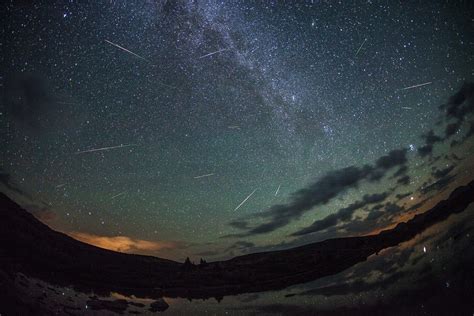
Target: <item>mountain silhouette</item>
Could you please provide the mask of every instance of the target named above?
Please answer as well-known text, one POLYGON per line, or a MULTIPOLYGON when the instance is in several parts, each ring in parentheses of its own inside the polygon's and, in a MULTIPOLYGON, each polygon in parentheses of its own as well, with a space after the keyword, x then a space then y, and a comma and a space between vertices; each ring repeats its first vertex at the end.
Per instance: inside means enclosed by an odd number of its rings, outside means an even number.
POLYGON ((284 250, 256 253, 240 256, 224 261, 206 262, 196 265, 148 256, 119 253, 80 242, 64 234, 51 229, 6 196, 0 192, 0 272, 12 276, 19 272, 60 286, 72 286, 77 290, 108 294, 113 291, 128 295, 157 298, 164 297, 207 298, 214 297, 218 300, 227 295, 282 289, 291 285, 311 281, 326 276, 336 274, 362 261, 384 249, 408 240, 434 224, 445 220, 449 215, 462 212, 474 199, 474 180, 468 184, 457 188, 448 197, 426 212, 417 215, 407 222, 398 224, 393 228, 373 235, 332 239, 284 250))

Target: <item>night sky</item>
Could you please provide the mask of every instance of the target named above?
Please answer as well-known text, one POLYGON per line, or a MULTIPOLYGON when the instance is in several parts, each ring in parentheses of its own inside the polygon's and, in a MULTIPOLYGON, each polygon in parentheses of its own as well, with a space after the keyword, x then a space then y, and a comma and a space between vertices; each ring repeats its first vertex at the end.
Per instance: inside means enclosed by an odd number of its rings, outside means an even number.
POLYGON ((473 153, 473 124, 474 39, 472 6, 466 2, 424 1, 305 1, 297 2, 171 1, 95 1, 88 3, 72 1, 9 2, 2 5, 0 137, 1 188, 51 227, 87 242, 121 251, 156 255, 181 261, 186 257, 225 258, 244 253, 302 244, 332 237, 370 233, 404 220, 447 189, 468 179, 473 153))

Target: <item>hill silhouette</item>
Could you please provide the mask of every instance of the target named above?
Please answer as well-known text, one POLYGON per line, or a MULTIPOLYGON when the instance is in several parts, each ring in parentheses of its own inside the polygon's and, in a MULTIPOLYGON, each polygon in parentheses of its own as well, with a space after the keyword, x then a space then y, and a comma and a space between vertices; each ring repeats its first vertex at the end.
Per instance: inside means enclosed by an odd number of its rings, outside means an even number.
POLYGON ((214 297, 218 300, 224 296, 244 293, 283 289, 291 285, 310 281, 326 276, 338 273, 362 261, 384 249, 408 240, 432 225, 446 219, 449 215, 462 212, 474 199, 474 180, 468 184, 455 189, 448 198, 424 213, 417 215, 406 223, 400 223, 392 229, 386 230, 376 235, 331 239, 285 250, 256 253, 240 256, 225 261, 207 262, 197 265, 148 256, 119 253, 83 243, 51 229, 3 194, 0 194, 0 268, 6 275, 13 276, 19 272, 57 285, 72 286, 77 290, 107 294, 112 291, 124 294, 156 298, 165 297, 207 298, 214 297))

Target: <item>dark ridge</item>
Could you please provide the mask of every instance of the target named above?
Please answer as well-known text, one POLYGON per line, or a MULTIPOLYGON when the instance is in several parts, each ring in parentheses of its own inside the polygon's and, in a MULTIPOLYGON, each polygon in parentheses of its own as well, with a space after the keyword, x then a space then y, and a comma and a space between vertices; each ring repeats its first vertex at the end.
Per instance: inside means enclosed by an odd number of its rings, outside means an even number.
POLYGON ((197 265, 188 262, 184 264, 168 260, 147 256, 124 254, 95 247, 75 240, 46 226, 3 194, 0 194, 0 210, 2 218, 0 222, 0 269, 12 276, 18 272, 59 285, 69 285, 80 291, 92 291, 106 295, 113 291, 128 295, 157 298, 162 297, 211 298, 220 299, 224 296, 244 293, 283 289, 291 285, 310 281, 326 276, 338 273, 362 261, 384 249, 408 240, 434 224, 442 221, 452 214, 463 212, 474 199, 474 180, 467 185, 459 187, 453 191, 447 199, 440 202, 434 207, 422 214, 417 215, 406 223, 400 223, 394 228, 375 235, 332 239, 286 250, 256 253, 236 257, 226 261, 213 262, 197 265))

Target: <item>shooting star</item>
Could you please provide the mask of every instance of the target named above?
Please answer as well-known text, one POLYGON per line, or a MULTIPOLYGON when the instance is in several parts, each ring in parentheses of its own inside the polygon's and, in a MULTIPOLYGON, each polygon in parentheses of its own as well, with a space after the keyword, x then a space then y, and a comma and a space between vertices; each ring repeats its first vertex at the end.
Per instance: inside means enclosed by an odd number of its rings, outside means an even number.
POLYGON ((366 37, 357 51, 354 57, 358 57, 357 56, 367 40, 367 39, 366 37))
POLYGON ((400 107, 403 109, 408 110, 412 110, 412 108, 410 107, 400 107))
POLYGON ((245 198, 234 210, 235 211, 239 209, 251 196, 255 193, 257 189, 255 189, 252 193, 245 198))
POLYGON ((228 126, 229 129, 236 129, 240 130, 240 126, 228 126))
POLYGON ((213 52, 209 53, 199 57, 198 59, 201 59, 215 54, 225 51, 229 50, 227 49, 223 49, 213 52))
POLYGON ((66 183, 62 184, 60 184, 54 187, 57 189, 58 189, 66 185, 66 183))
POLYGON ((151 62, 147 59, 127 49, 119 45, 107 40, 104 41, 107 42, 107 43, 120 49, 141 59, 150 63, 151 62))
POLYGON ((157 82, 158 84, 164 86, 175 89, 180 89, 178 87, 163 83, 159 82, 157 82))
POLYGON ((114 199, 120 196, 125 194, 127 192, 125 191, 123 192, 122 192, 111 197, 111 199, 114 199))
POLYGON ((406 90, 415 88, 427 85, 432 84, 432 82, 428 82, 420 84, 419 84, 407 87, 400 89, 401 90, 406 90))
POLYGON ((200 176, 195 176, 194 179, 204 178, 205 177, 209 177, 214 175, 214 173, 208 173, 210 174, 198 175, 200 176))
POLYGON ((78 154, 94 152, 101 151, 105 151, 120 148, 130 147, 137 146, 136 144, 130 144, 124 145, 123 144, 116 146, 104 147, 95 149, 91 149, 82 151, 79 151, 75 153, 76 155, 78 154))
POLYGON ((275 195, 276 197, 280 189, 281 185, 279 185, 275 193, 275 195))
POLYGON ((56 103, 63 104, 72 105, 76 105, 79 103, 71 102, 59 101, 56 103))

